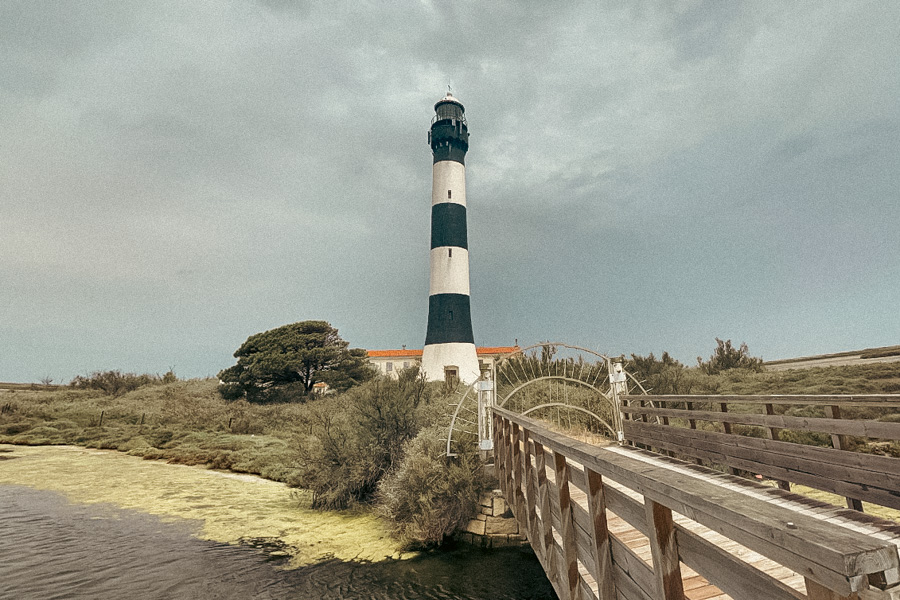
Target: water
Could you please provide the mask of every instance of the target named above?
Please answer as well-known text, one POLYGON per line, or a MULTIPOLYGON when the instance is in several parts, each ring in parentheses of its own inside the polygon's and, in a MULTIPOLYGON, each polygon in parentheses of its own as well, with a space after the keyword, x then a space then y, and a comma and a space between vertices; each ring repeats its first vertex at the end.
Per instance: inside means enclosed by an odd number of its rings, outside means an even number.
MULTIPOLYGON (((286 560, 270 547, 234 546, 195 538, 189 521, 165 522, 155 516, 105 505, 70 504, 61 494, 14 485, 0 485, 0 600, 109 599, 289 599, 366 599, 550 600, 556 597, 533 554, 526 550, 512 549, 485 551, 467 548, 401 561, 370 563, 330 561, 299 569, 285 570, 286 560)), ((264 539, 255 545, 267 546, 264 539)))

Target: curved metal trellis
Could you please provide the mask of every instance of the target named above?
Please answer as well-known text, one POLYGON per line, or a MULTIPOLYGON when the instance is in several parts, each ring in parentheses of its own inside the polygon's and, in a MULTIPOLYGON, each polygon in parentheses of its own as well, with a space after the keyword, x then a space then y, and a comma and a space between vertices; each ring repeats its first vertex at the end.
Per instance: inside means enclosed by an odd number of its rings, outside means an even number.
MULTIPOLYGON (((454 455, 460 444, 469 443, 483 437, 486 412, 483 408, 487 396, 490 403, 521 414, 539 413, 542 418, 563 427, 580 428, 616 438, 620 418, 610 377, 613 370, 610 357, 582 347, 561 343, 539 343, 503 356, 483 378, 491 383, 478 382, 458 392, 447 436, 447 455, 454 455)), ((631 381, 618 388, 618 393, 626 393, 630 386, 636 393, 645 393, 639 383, 626 372, 625 377, 631 381)))

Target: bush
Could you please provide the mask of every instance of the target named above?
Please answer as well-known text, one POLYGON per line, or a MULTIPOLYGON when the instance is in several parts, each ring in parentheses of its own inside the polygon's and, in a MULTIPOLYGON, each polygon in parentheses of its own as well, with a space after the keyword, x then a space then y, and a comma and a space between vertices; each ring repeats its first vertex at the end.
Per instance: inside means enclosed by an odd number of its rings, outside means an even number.
POLYGON ((471 518, 477 509, 480 492, 485 486, 481 462, 473 449, 450 459, 445 453, 446 429, 438 425, 423 430, 404 446, 404 456, 398 467, 386 476, 379 485, 377 497, 379 512, 389 519, 396 535, 411 545, 436 545, 471 518))
POLYGON ((110 396, 118 396, 147 385, 159 385, 172 383, 178 380, 176 375, 170 370, 164 376, 144 374, 124 373, 117 370, 97 371, 87 376, 76 376, 69 385, 75 388, 100 390, 110 396))
POLYGON ((697 358, 698 364, 702 371, 710 375, 714 375, 732 369, 743 369, 755 372, 763 371, 763 360, 758 357, 750 357, 747 343, 742 343, 739 348, 734 348, 731 341, 715 338, 717 346, 708 362, 703 362, 701 358, 697 358))
POLYGON ((426 384, 417 369, 402 371, 398 379, 380 377, 351 390, 339 397, 328 397, 310 404, 303 424, 306 433, 297 437, 297 451, 298 473, 290 480, 291 485, 308 489, 313 493, 312 506, 316 508, 345 508, 355 502, 370 500, 383 476, 398 465, 403 455, 404 444, 415 436, 422 427, 429 424, 436 413, 430 402, 433 387, 426 384))

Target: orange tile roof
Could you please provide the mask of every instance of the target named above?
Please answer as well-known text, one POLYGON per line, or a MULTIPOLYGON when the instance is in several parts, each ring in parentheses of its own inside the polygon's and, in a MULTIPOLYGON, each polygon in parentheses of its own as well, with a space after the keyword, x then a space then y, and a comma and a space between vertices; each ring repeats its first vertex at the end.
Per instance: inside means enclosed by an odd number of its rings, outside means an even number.
POLYGON ((420 350, 368 350, 368 356, 373 358, 378 357, 421 357, 424 350, 418 349, 420 350))
MULTIPOLYGON (((405 349, 407 350, 367 350, 368 356, 372 358, 421 358, 424 350, 405 349)), ((476 355, 508 354, 519 350, 520 346, 509 346, 507 347, 476 347, 476 355)))
POLYGON ((506 347, 476 347, 476 353, 480 355, 485 354, 509 354, 520 350, 520 346, 510 346, 506 347))

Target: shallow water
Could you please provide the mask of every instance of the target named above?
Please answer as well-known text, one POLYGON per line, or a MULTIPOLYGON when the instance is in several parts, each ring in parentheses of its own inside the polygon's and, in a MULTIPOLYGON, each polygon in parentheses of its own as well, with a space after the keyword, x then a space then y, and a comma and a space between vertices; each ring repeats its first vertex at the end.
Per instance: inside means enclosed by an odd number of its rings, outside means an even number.
POLYGON ((246 546, 236 546, 195 538, 188 522, 165 522, 155 516, 99 504, 70 504, 62 494, 12 485, 0 485, 0 599, 162 599, 185 598, 204 600, 231 598, 276 599, 284 598, 359 599, 548 599, 555 598, 532 553, 516 549, 485 551, 470 549, 374 563, 331 561, 296 569, 284 569, 287 558, 273 558, 268 552, 246 546))
POLYGON ((387 599, 483 600, 505 599, 548 600, 556 597, 531 551, 516 549, 484 551, 467 547, 400 560, 352 561, 344 557, 354 533, 361 548, 372 542, 371 551, 355 550, 355 556, 380 553, 386 541, 366 515, 307 514, 288 496, 283 503, 278 498, 291 492, 248 478, 225 477, 205 470, 152 463, 117 454, 53 448, 5 447, 0 464, 0 599, 180 599, 205 600, 234 598, 387 599), (274 525, 291 515, 297 520, 278 530, 274 525), (261 513, 244 520, 234 516, 255 511, 261 513), (298 551, 306 565, 298 566, 298 551), (145 473, 139 479, 133 468, 145 473), (341 559, 321 560, 332 555, 341 559))

